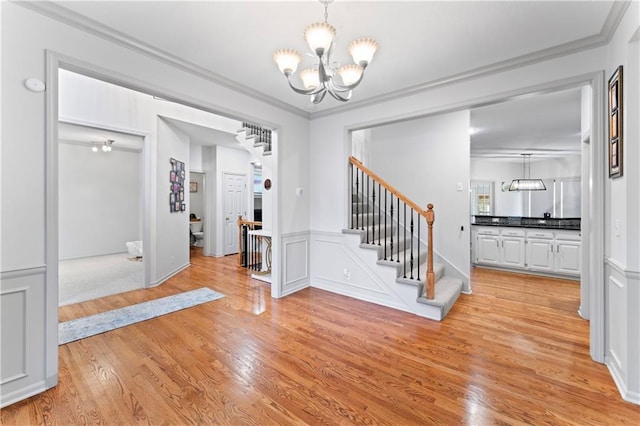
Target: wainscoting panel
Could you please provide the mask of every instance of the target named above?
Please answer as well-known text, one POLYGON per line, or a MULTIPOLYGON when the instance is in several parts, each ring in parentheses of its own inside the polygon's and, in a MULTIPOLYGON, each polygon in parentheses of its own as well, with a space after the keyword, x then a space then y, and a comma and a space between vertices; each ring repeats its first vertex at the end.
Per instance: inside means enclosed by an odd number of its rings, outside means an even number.
POLYGON ((293 293, 309 286, 309 270, 310 266, 309 253, 309 232, 300 233, 286 234, 282 236, 283 258, 283 265, 282 295, 284 296, 293 293))
POLYGON ((39 267, 16 271, 8 271, 0 273, 0 297, 1 327, 1 346, 0 407, 4 407, 15 402, 46 390, 45 379, 45 276, 46 268, 39 267))
MULTIPOLYGON (((361 250, 357 248, 360 243, 354 242, 359 236, 319 232, 312 234, 312 241, 311 250, 313 254, 311 262, 312 278, 312 286, 343 295, 409 312, 414 312, 399 293, 404 290, 398 286, 393 290, 387 283, 394 283, 397 272, 394 268, 379 267, 374 271, 370 266, 377 267, 376 262, 378 256, 376 250, 361 250)), ((413 287, 407 286, 406 290, 410 292, 414 302, 418 291, 413 287)))
POLYGON ((606 330, 606 343, 605 362, 623 398, 627 401, 640 405, 640 345, 640 313, 638 309, 640 305, 640 272, 627 269, 616 261, 610 258, 605 263, 605 272, 606 330))

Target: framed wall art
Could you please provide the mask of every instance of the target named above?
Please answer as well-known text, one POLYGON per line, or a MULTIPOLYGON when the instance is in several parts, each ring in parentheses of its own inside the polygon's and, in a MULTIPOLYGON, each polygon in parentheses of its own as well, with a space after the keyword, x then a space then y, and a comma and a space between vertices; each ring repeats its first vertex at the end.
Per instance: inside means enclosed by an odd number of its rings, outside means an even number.
POLYGON ((609 133, 608 141, 609 161, 609 178, 615 178, 623 176, 623 76, 623 67, 619 66, 609 80, 608 89, 608 111, 609 133))
POLYGON ((170 212, 182 212, 186 210, 186 207, 184 202, 184 197, 185 167, 185 163, 170 157, 171 170, 169 175, 170 185, 170 195, 169 200, 170 208, 170 212))

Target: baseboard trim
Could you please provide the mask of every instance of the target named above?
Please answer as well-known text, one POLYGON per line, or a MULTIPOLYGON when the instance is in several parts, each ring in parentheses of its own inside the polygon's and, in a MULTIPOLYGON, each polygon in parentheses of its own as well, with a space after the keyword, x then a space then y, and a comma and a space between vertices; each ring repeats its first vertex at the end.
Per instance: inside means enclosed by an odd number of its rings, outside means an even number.
POLYGON ((640 405, 640 392, 634 392, 629 390, 626 385, 619 371, 615 366, 615 362, 609 356, 605 356, 605 363, 623 400, 632 403, 636 405, 640 405))
POLYGON ((182 266, 178 267, 177 269, 173 271, 156 281, 151 283, 149 287, 155 287, 163 283, 172 277, 189 267, 190 267, 190 263, 187 263, 182 266))
POLYGON ((44 381, 40 381, 31 385, 17 390, 12 392, 7 393, 3 393, 0 397, 0 408, 4 408, 15 403, 23 400, 43 392, 48 389, 47 385, 44 381))

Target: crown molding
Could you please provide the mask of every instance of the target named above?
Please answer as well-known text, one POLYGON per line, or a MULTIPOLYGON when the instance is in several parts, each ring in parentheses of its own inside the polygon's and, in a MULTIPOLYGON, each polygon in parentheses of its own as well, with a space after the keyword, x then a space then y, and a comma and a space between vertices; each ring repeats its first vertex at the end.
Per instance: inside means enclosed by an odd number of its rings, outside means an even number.
POLYGON ((614 1, 600 33, 577 40, 527 54, 518 57, 477 68, 443 78, 423 83, 398 91, 379 95, 359 101, 351 101, 347 104, 329 109, 310 113, 312 119, 338 114, 357 109, 414 95, 439 87, 454 84, 492 74, 506 72, 529 65, 603 46, 610 42, 627 9, 631 3, 631 0, 614 1))
POLYGON ((88 33, 156 60, 227 88, 307 119, 310 118, 310 114, 301 109, 220 75, 200 66, 142 42, 93 20, 76 13, 50 1, 36 2, 21 0, 10 0, 14 3, 40 14, 88 33))
POLYGON ((443 78, 423 83, 390 93, 383 94, 359 101, 351 101, 347 104, 319 111, 309 112, 243 85, 195 64, 181 59, 169 53, 149 45, 49 1, 37 2, 22 0, 10 0, 14 3, 38 13, 154 59, 192 74, 299 116, 308 119, 320 118, 353 110, 418 94, 439 87, 454 84, 492 74, 504 72, 606 45, 612 38, 632 0, 614 1, 601 30, 598 34, 489 65, 477 68, 443 78))

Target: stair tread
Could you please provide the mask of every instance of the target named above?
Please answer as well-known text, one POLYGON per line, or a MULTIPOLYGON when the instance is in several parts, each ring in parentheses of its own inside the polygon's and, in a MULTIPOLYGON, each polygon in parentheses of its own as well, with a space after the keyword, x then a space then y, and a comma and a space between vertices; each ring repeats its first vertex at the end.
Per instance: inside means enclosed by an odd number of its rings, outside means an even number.
MULTIPOLYGON (((448 308, 445 313, 451 308, 461 293, 463 286, 462 280, 453 277, 445 276, 435 282, 435 299, 427 299, 419 295, 416 299, 418 303, 448 308)), ((424 285, 423 283, 420 288, 421 294, 424 285)))

